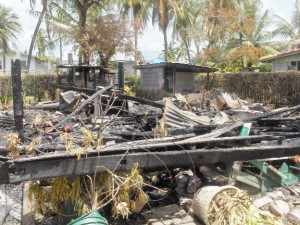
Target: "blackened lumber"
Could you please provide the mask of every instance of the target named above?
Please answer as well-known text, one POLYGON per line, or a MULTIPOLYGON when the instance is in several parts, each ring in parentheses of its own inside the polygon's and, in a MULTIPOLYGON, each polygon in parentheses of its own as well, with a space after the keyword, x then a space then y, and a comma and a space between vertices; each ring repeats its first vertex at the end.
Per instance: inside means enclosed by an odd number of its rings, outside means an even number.
POLYGON ((286 139, 289 138, 299 138, 300 136, 300 132, 260 132, 261 135, 271 135, 275 137, 276 136, 277 136, 280 137, 278 136, 285 137, 286 139))
POLYGON ((209 177, 215 182, 220 184, 224 184, 223 185, 227 183, 228 182, 228 178, 223 175, 219 173, 215 170, 206 165, 203 165, 199 167, 199 171, 205 175, 205 176, 209 177))
POLYGON ((48 110, 50 111, 55 110, 59 110, 59 104, 58 102, 56 103, 51 103, 39 105, 32 106, 30 105, 26 106, 26 109, 29 110, 48 110))
MULTIPOLYGON (((209 132, 217 127, 217 125, 198 125, 187 128, 182 128, 170 129, 168 130, 168 134, 169 136, 186 134, 193 133, 199 134, 200 133, 205 133, 209 132)), ((154 135, 155 134, 151 131, 146 132, 139 132, 121 131, 116 130, 114 131, 110 131, 110 133, 114 135, 127 136, 134 136, 153 137, 154 135)))
POLYGON ((80 111, 88 104, 93 101, 96 97, 102 94, 110 89, 111 89, 116 85, 111 85, 113 86, 108 86, 100 90, 99 90, 87 99, 77 108, 70 114, 65 117, 59 123, 55 125, 55 128, 57 128, 64 124, 64 123, 75 115, 80 111))
MULTIPOLYGON (((193 133, 188 133, 190 134, 178 135, 169 137, 155 138, 147 139, 143 140, 139 140, 130 142, 126 142, 126 146, 127 145, 148 145, 152 144, 159 143, 173 142, 182 140, 188 138, 189 138, 197 136, 193 133)), ((125 143, 121 143, 123 144, 114 145, 114 147, 123 147, 124 149, 124 145, 125 143)))
MULTIPOLYGON (((203 144, 223 143, 234 142, 236 146, 238 142, 244 144, 245 141, 254 141, 269 140, 275 138, 272 136, 265 135, 267 136, 258 136, 236 137, 214 138, 209 138, 201 140, 196 140, 192 142, 190 141, 188 142, 184 140, 176 142, 172 142, 152 144, 138 145, 133 142, 130 144, 126 143, 115 146, 102 147, 101 151, 88 150, 85 155, 87 157, 93 157, 98 155, 101 153, 102 156, 111 156, 117 154, 123 154, 126 152, 132 153, 143 152, 147 151, 148 152, 159 152, 157 151, 164 152, 171 151, 171 152, 179 150, 183 151, 184 150, 189 150, 193 146, 203 144)), ((77 157, 76 153, 74 152, 57 152, 50 154, 41 155, 33 156, 29 158, 21 158, 17 160, 21 161, 33 161, 38 160, 51 159, 77 157)))
POLYGON ((22 142, 24 141, 23 124, 23 118, 24 114, 23 109, 23 102, 22 89, 21 68, 21 61, 17 58, 14 62, 12 59, 11 64, 12 85, 13 89, 13 106, 14 112, 15 130, 18 134, 19 138, 22 142))
POLYGON ((196 140, 192 141, 188 141, 184 140, 164 143, 154 143, 150 144, 138 145, 134 144, 134 142, 131 144, 126 144, 120 147, 110 146, 102 148, 102 154, 117 153, 121 153, 126 151, 130 148, 129 152, 141 152, 145 150, 153 152, 154 151, 172 151, 177 150, 190 149, 192 145, 198 148, 207 146, 208 144, 211 146, 217 146, 227 144, 231 144, 235 146, 243 146, 247 142, 259 142, 263 140, 277 140, 277 138, 270 135, 264 135, 260 136, 235 137, 213 138, 209 138, 196 140))
MULTIPOLYGON (((148 152, 123 155, 124 154, 106 156, 100 155, 93 157, 84 157, 78 160, 74 157, 50 159, 51 158, 46 158, 37 160, 19 159, 6 162, 14 172, 9 174, 9 183, 13 183, 30 180, 34 180, 57 177, 85 175, 104 172, 106 168, 113 171, 128 171, 132 169, 134 163, 138 163, 141 168, 145 171, 151 171, 161 169, 168 167, 168 169, 182 167, 199 166, 204 164, 211 163, 225 162, 239 160, 246 160, 261 159, 271 157, 291 156, 299 154, 300 150, 300 145, 296 146, 273 146, 245 147, 222 149, 201 149, 181 151, 165 152, 148 152)), ((4 183, 1 179, 0 183, 4 183)), ((2 172, 0 169, 0 175, 2 172)))
POLYGON ((298 117, 273 117, 269 118, 264 118, 259 120, 262 121, 266 121, 270 122, 268 121, 272 122, 270 121, 274 122, 272 121, 278 122, 293 121, 299 120, 300 118, 298 117))
POLYGON ((275 111, 267 113, 257 116, 244 120, 244 122, 248 122, 255 121, 265 118, 272 117, 276 115, 282 114, 290 111, 299 111, 300 109, 300 105, 297 105, 297 106, 286 108, 285 108, 275 111))
MULTIPOLYGON (((192 141, 181 140, 180 135, 175 138, 161 139, 153 139, 138 141, 128 142, 110 146, 103 146, 101 150, 102 154, 106 155, 125 152, 129 147, 131 152, 142 152, 146 149, 149 151, 168 151, 179 150, 183 148, 188 148, 193 145, 200 147, 205 145, 216 146, 227 144, 231 144, 236 146, 240 146, 246 143, 252 142, 256 143, 262 141, 272 140, 276 140, 280 137, 269 135, 251 135, 253 136, 241 137, 240 136, 234 137, 212 138, 201 139, 192 141), (152 140, 156 140, 155 142, 152 140)), ((45 144, 37 145, 36 147, 39 151, 44 152, 62 151, 66 150, 66 146, 62 144, 45 144)), ((0 146, 0 154, 6 155, 6 154, 10 153, 10 150, 3 146, 0 146)), ((62 152, 55 155, 59 156, 64 157, 64 155, 70 156, 74 156, 76 154, 62 152)), ((104 137, 102 141, 120 140, 115 137, 108 138, 104 137)), ((94 156, 98 152, 92 151, 88 151, 87 154, 89 156, 94 156)), ((24 152, 26 146, 20 146, 19 149, 20 152, 24 152)), ((184 137, 191 137, 189 136, 181 136, 184 137)))
POLYGON ((8 164, 6 160, 4 161, 1 160, 0 163, 0 184, 10 183, 9 182, 9 173, 15 172, 12 170, 10 170, 9 166, 12 164, 8 164))
POLYGON ((193 126, 188 128, 186 128, 168 129, 168 134, 171 135, 176 135, 192 133, 205 133, 209 132, 214 129, 217 128, 217 125, 195 125, 197 126, 193 126))
POLYGON ((153 138, 154 136, 153 132, 151 131, 146 132, 138 131, 121 131, 116 130, 108 132, 113 135, 117 135, 127 137, 138 137, 149 138, 153 138))
POLYGON ((244 123, 241 121, 237 121, 235 122, 230 124, 226 124, 216 129, 211 132, 206 134, 200 135, 197 136, 186 140, 187 141, 192 141, 205 138, 213 138, 218 137, 237 128, 241 127, 244 123))
MULTIPOLYGON (((143 104, 159 108, 164 108, 164 104, 158 103, 157 102, 142 98, 137 97, 124 94, 118 93, 116 93, 117 97, 121 98, 120 99, 133 101, 138 102, 142 104, 143 104)), ((95 93, 96 91, 95 89, 91 89, 81 88, 74 87, 63 85, 57 85, 57 87, 62 89, 69 90, 79 91, 91 94, 95 93)))
POLYGON ((121 99, 133 101, 138 102, 142 104, 143 104, 159 108, 164 108, 164 104, 158 103, 154 101, 149 100, 142 98, 137 97, 124 94, 118 93, 117 92, 117 97, 119 97, 121 99))

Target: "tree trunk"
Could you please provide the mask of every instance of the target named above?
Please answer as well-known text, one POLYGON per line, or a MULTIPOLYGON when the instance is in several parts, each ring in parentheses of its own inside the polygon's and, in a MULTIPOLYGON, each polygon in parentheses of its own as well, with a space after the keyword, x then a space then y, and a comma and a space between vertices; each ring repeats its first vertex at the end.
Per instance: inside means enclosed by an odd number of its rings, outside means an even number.
POLYGON ((186 40, 183 40, 186 50, 188 58, 188 61, 191 66, 191 58, 190 53, 189 46, 186 40))
POLYGON ((6 67, 6 53, 7 52, 3 51, 3 68, 2 68, 4 73, 5 73, 6 67))
POLYGON ((163 28, 164 43, 164 61, 167 62, 168 62, 168 48, 167 33, 167 28, 163 28))
POLYGON ((60 62, 62 62, 62 40, 60 32, 59 35, 59 43, 60 57, 60 62))
POLYGON ((27 66, 29 72, 30 69, 31 62, 32 56, 32 54, 36 38, 37 35, 42 21, 45 14, 46 10, 47 9, 45 4, 43 4, 43 8, 41 13, 40 14, 37 25, 36 25, 34 33, 32 37, 30 46, 28 55, 27 66))
MULTIPOLYGON (((137 65, 138 57, 138 29, 136 24, 134 26, 134 31, 135 47, 135 65, 137 65)), ((137 69, 134 69, 134 72, 136 76, 137 69)), ((134 20, 134 24, 135 23, 137 22, 135 18, 134 20)))
MULTIPOLYGON (((86 31, 86 24, 87 16, 88 4, 88 0, 84 0, 82 4, 78 3, 77 5, 77 9, 80 13, 79 23, 80 27, 80 31, 81 33, 85 33, 86 31)), ((86 52, 86 48, 85 50, 83 46, 80 46, 79 53, 79 63, 82 64, 88 64, 89 62, 89 57, 87 53, 86 52)))

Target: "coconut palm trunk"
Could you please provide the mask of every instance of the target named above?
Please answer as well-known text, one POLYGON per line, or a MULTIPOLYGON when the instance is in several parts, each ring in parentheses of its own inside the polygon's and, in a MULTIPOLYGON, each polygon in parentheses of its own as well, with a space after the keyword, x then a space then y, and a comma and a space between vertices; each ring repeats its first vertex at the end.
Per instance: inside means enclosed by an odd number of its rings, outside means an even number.
POLYGON ((30 46, 28 56, 27 65, 28 71, 30 70, 32 55, 35 42, 39 29, 47 9, 47 7, 44 3, 43 6, 42 12, 41 12, 36 26, 35 29, 34 33, 32 37, 30 46))
POLYGON ((163 29, 164 43, 164 61, 167 62, 168 62, 168 46, 167 33, 167 29, 165 29, 167 28, 163 29))

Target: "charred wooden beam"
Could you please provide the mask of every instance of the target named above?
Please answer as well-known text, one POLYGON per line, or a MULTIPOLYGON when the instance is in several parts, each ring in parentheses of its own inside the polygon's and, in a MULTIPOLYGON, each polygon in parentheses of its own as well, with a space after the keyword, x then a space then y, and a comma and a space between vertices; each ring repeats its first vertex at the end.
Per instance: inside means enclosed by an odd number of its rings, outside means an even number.
MULTIPOLYGON (((142 98, 137 97, 124 94, 118 93, 116 93, 117 97, 118 97, 123 100, 128 100, 137 102, 143 104, 159 108, 164 108, 164 104, 163 104, 153 101, 142 98)), ((57 85, 58 88, 61 88, 67 90, 71 90, 84 92, 90 94, 92 94, 96 92, 96 90, 94 89, 80 88, 63 85, 57 85)))
POLYGON ((209 163, 227 162, 237 160, 243 160, 262 159, 270 157, 293 156, 300 153, 300 145, 296 146, 282 146, 244 147, 224 149, 214 149, 206 150, 202 149, 166 152, 149 152, 129 154, 123 155, 124 154, 106 156, 100 155, 92 157, 82 158, 78 160, 74 157, 59 158, 61 157, 51 158, 48 157, 31 159, 19 159, 6 162, 0 166, 0 184, 5 182, 14 183, 29 180, 35 180, 55 177, 72 176, 76 176, 103 172, 107 169, 114 171, 121 171, 130 170, 134 163, 139 163, 140 167, 146 170, 155 170, 162 169, 166 167, 170 168, 198 166, 209 163), (10 169, 10 173, 6 177, 6 181, 2 171, 5 169, 10 169))
MULTIPOLYGON (((252 135, 254 136, 239 137, 208 138, 191 141, 181 140, 179 136, 176 137, 179 139, 165 139, 167 140, 158 142, 159 141, 154 142, 155 139, 151 139, 147 140, 137 141, 122 143, 116 145, 110 146, 103 146, 101 150, 101 155, 106 155, 121 154, 126 152, 144 152, 145 150, 150 151, 171 151, 184 149, 188 149, 192 146, 199 148, 205 147, 208 145, 216 147, 217 146, 229 145, 242 146, 248 143, 257 143, 263 140, 265 141, 270 140, 276 140, 281 139, 277 136, 267 135, 252 135), (130 150, 128 151, 128 147, 130 150)), ((61 151, 56 153, 53 157, 72 157, 76 155, 75 153, 67 152, 69 153, 63 152, 66 148, 64 144, 60 143, 52 144, 41 144, 34 147, 41 152, 45 152, 49 153, 55 151, 61 151)), ((11 151, 4 146, 0 146, 0 151, 3 155, 7 154, 11 151)), ((86 154, 89 156, 94 156, 98 154, 98 152, 93 150, 89 150, 86 154)), ((18 150, 24 153, 26 146, 20 146, 18 150)), ((109 139, 104 138, 104 141, 109 140, 109 139)), ((43 155, 39 155, 38 157, 43 157, 43 155)), ((32 156, 29 160, 34 159, 32 156)), ((52 157, 50 154, 49 157, 52 157)))
POLYGON ((23 108, 22 84, 21 73, 21 61, 17 58, 14 62, 12 59, 11 64, 12 85, 13 89, 13 103, 14 113, 15 129, 17 133, 18 131, 19 138, 22 142, 24 141, 23 124, 23 119, 24 115, 23 108))
POLYGON ((244 122, 248 122, 260 120, 262 119, 271 117, 281 114, 292 111, 299 111, 300 109, 300 105, 297 105, 297 106, 286 108, 275 111, 269 112, 270 113, 265 113, 261 115, 257 116, 244 120, 244 122))

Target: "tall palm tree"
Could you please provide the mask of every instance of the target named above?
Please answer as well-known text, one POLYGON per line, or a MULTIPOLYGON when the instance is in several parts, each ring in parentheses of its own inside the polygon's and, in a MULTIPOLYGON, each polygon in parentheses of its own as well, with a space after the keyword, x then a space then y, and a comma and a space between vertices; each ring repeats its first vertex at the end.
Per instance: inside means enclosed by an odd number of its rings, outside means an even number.
POLYGON ((154 0, 153 3, 152 21, 153 23, 158 22, 160 30, 163 32, 164 40, 164 61, 168 63, 168 50, 167 29, 172 16, 177 16, 180 11, 180 9, 176 1, 177 0, 154 0))
POLYGON ((21 26, 18 20, 18 18, 16 14, 12 13, 12 10, 0 4, 0 47, 2 48, 3 58, 3 68, 5 71, 6 67, 6 55, 9 51, 10 49, 9 42, 12 40, 16 39, 21 30, 21 26))
POLYGON ((279 16, 275 16, 277 17, 277 29, 274 30, 274 34, 283 38, 291 40, 287 47, 288 48, 295 46, 299 47, 300 45, 300 0, 296 0, 295 6, 295 10, 292 15, 291 22, 289 22, 283 18, 279 16))
POLYGON ((259 11, 258 5, 254 4, 246 5, 244 13, 243 11, 244 18, 241 22, 241 26, 238 28, 237 37, 230 40, 227 45, 227 55, 225 59, 232 63, 236 63, 239 64, 239 68, 244 68, 248 66, 252 66, 252 64, 256 63, 259 58, 265 55, 272 54, 277 52, 270 44, 273 37, 273 32, 267 30, 271 23, 271 18, 268 9, 261 14, 259 11))
POLYGON ((180 11, 174 20, 173 31, 173 37, 174 39, 178 39, 182 44, 183 48, 186 52, 188 59, 189 64, 191 64, 191 56, 190 52, 191 40, 190 29, 193 29, 194 19, 194 15, 191 13, 192 7, 191 5, 185 5, 184 3, 188 3, 188 1, 187 1, 180 5, 180 11), (189 12, 187 9, 188 7, 190 10, 189 12))
POLYGON ((148 0, 119 0, 119 3, 121 7, 121 13, 125 15, 132 14, 133 18, 132 22, 133 24, 134 32, 134 36, 135 44, 134 42, 135 54, 135 65, 137 65, 138 55, 138 35, 144 25, 146 25, 148 18, 148 9, 150 1, 148 0))
MULTIPOLYGON (((105 0, 55 0, 51 5, 51 7, 54 7, 56 11, 56 16, 60 18, 60 22, 66 23, 71 22, 78 28, 80 34, 84 34, 86 30, 89 18, 89 12, 93 12, 96 16, 99 12, 99 9, 105 5, 105 0), (61 21, 61 18, 65 18, 65 22, 61 21)), ((79 46, 79 64, 89 64, 89 56, 86 51, 84 51, 85 46, 79 46)))
MULTIPOLYGON (((51 0, 41 0, 42 9, 38 14, 38 21, 35 27, 35 28, 31 41, 28 54, 27 65, 28 70, 30 70, 31 61, 34 47, 36 38, 38 34, 41 24, 46 14, 48 7, 49 2, 51 2, 51 0)), ((36 0, 30 0, 30 4, 32 11, 36 5, 36 0)))
POLYGON ((42 56, 46 56, 46 50, 53 50, 55 47, 55 40, 50 40, 46 30, 42 29, 40 29, 36 37, 35 43, 35 47, 38 49, 37 56, 42 57, 42 56))

